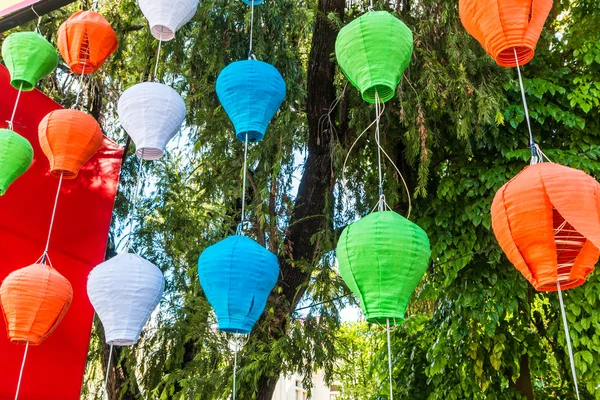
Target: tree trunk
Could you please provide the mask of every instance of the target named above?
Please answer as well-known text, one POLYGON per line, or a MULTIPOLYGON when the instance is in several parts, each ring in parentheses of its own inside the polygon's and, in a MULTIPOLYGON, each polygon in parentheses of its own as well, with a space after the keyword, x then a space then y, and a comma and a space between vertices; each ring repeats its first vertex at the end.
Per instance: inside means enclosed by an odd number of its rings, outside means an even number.
MULTIPOLYGON (((318 13, 313 32, 307 79, 307 114, 309 133, 307 158, 287 236, 287 246, 290 250, 285 258, 280 258, 281 272, 278 284, 282 289, 283 301, 277 301, 278 307, 277 313, 284 317, 275 319, 280 326, 270 331, 285 334, 287 317, 292 313, 305 291, 311 271, 296 264, 299 260, 305 265, 314 266, 318 256, 318 242, 311 240, 315 234, 327 228, 328 203, 333 200, 333 177, 331 151, 333 136, 330 132, 321 130, 319 122, 322 115, 326 114, 336 97, 334 82, 335 67, 330 58, 334 50, 337 31, 327 19, 327 15, 332 11, 343 17, 345 0, 319 0, 318 13)), ((271 400, 282 366, 268 376, 262 376, 259 380, 259 386, 255 400, 271 400)))
POLYGON ((526 396, 527 400, 533 400, 534 398, 529 365, 529 357, 525 354, 520 357, 520 375, 518 379, 513 383, 512 379, 509 379, 509 386, 526 396))

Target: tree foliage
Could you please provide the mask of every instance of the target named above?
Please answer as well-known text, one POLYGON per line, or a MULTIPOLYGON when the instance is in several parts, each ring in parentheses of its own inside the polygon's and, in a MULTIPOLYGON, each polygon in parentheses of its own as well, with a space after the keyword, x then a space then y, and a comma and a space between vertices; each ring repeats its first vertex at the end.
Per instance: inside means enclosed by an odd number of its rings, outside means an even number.
MULTIPOLYGON (((411 219, 429 233, 434 260, 410 307, 410 317, 393 332, 394 391, 400 399, 444 399, 575 398, 556 295, 535 293, 501 253, 492 235, 489 208, 495 191, 526 165, 530 154, 516 71, 499 68, 461 26, 455 1, 400 0, 376 3, 374 8, 392 11, 414 31, 415 53, 393 100, 387 103, 381 124, 383 148, 402 173, 411 193, 407 193, 389 159, 384 162, 385 196, 392 209, 405 214, 412 199, 411 219)), ((359 138, 376 114, 347 81, 333 60, 333 45, 338 29, 365 11, 368 4, 336 0, 268 1, 255 9, 254 53, 280 70, 288 86, 287 97, 262 143, 250 147, 247 204, 252 225, 250 235, 279 256, 283 271, 265 312, 240 354, 238 398, 268 400, 280 373, 298 371, 309 377, 313 369, 324 368, 329 378, 349 382, 357 374, 369 377, 355 398, 387 398, 387 350, 380 336, 373 367, 353 371, 347 361, 350 351, 357 351, 361 360, 369 357, 372 331, 364 325, 340 328, 339 309, 354 301, 336 273, 333 251, 341 228, 372 209, 378 199, 375 142, 371 131, 359 138), (296 312, 297 305, 310 306, 308 314, 296 312)), ((155 78, 174 87, 185 98, 187 109, 185 128, 173 141, 164 160, 145 164, 142 200, 134 221, 134 249, 161 267, 167 279, 165 296, 138 346, 116 350, 110 367, 109 399, 225 399, 231 394, 232 356, 227 337, 214 331, 215 317, 200 288, 195 264, 202 249, 234 232, 240 217, 243 148, 213 90, 218 72, 230 62, 247 57, 250 9, 240 1, 211 0, 202 2, 193 20, 179 31, 176 40, 162 44, 157 77, 152 76, 158 49, 134 0, 101 0, 101 10, 118 34, 120 47, 98 74, 84 80, 83 108, 99 119, 106 135, 128 148, 115 210, 109 255, 121 247, 126 236, 137 165, 132 146, 119 126, 115 108, 119 95, 130 85, 155 78)), ((600 13, 596 0, 556 0, 533 61, 522 69, 535 138, 549 159, 599 176, 600 33, 597 24, 600 13)), ((596 273, 585 285, 564 294, 583 399, 600 399, 600 314, 596 311, 600 286, 596 273)), ((90 350, 83 398, 100 398, 109 349, 103 344, 101 325, 96 321, 90 350)), ((45 91, 68 108, 74 102, 78 79, 64 65, 42 84, 45 91)), ((42 33, 53 40, 58 27, 76 8, 90 5, 78 3, 52 13, 43 20, 42 33)))

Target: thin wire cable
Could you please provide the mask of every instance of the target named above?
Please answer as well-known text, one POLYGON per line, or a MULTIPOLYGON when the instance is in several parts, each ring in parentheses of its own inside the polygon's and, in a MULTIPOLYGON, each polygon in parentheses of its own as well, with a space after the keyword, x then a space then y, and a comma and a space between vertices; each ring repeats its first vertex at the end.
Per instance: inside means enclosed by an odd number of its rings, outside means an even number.
POLYGON ((253 30, 254 10, 254 0, 252 0, 251 5, 251 11, 250 38, 249 49, 248 58, 251 59, 253 58, 253 30))
POLYGON ((389 375, 390 395, 390 400, 393 400, 393 389, 392 368, 392 357, 390 331, 391 333, 389 318, 386 318, 387 332, 387 336, 388 358, 389 375))
POLYGON ((536 164, 541 161, 538 156, 535 150, 535 141, 533 137, 528 108, 524 87, 517 54, 515 47, 514 51, 520 87, 524 109, 529 135, 530 147, 532 158, 530 163, 531 165, 536 164))
POLYGON ((143 149, 139 158, 140 162, 137 173, 136 182, 136 186, 134 194, 134 197, 132 201, 132 208, 129 225, 129 232, 125 249, 125 252, 129 252, 131 245, 131 241, 133 234, 133 228, 137 207, 139 195, 140 186, 143 180, 141 176, 143 163, 144 150, 143 149))
POLYGON ((108 385, 109 376, 110 376, 111 361, 113 349, 113 345, 111 343, 110 347, 108 360, 106 374, 104 386, 105 391, 106 399, 109 400, 108 385))
POLYGON ((238 226, 238 230, 237 234, 242 235, 244 234, 245 214, 246 187, 247 173, 247 164, 248 142, 248 132, 246 132, 245 137, 244 161, 243 169, 242 171, 243 179, 242 202, 241 220, 238 226))
POLYGON ((55 218, 57 207, 60 192, 63 180, 63 172, 61 172, 55 198, 54 205, 52 213, 51 218, 48 234, 46 243, 41 262, 45 264, 48 257, 49 246, 55 218))
POLYGON ((154 79, 157 79, 158 68, 160 55, 161 53, 162 41, 163 40, 159 39, 159 44, 156 59, 154 73, 154 79))
POLYGON ((22 362, 22 364, 19 375, 17 387, 15 396, 15 400, 18 400, 23 373, 28 351, 29 343, 30 342, 26 342, 26 345, 22 362))
POLYGON ((567 344, 568 351, 570 359, 571 368, 577 396, 577 399, 579 400, 580 398, 578 387, 578 383, 575 366, 574 359, 569 331, 568 323, 564 306, 560 281, 557 281, 557 285, 560 305, 563 322, 567 344))
POLYGON ((22 88, 23 82, 21 82, 16 99, 12 114, 10 120, 9 122, 8 120, 8 128, 11 130, 13 130, 13 124, 20 98, 22 92, 22 88))

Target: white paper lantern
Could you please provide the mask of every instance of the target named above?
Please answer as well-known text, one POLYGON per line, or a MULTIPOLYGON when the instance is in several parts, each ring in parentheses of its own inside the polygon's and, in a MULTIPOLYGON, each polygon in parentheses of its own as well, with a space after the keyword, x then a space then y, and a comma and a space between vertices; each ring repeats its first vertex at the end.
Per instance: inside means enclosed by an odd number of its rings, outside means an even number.
POLYGON ((153 264, 135 254, 123 253, 99 265, 93 269, 88 278, 87 288, 88 296, 104 326, 106 341, 109 345, 125 346, 137 343, 141 332, 148 319, 160 301, 164 288, 164 280, 162 272, 153 264))
POLYGON ((139 6, 143 14, 148 20, 152 35, 158 40, 169 41, 174 38, 176 31, 192 19, 196 12, 198 4, 198 0, 139 0, 139 6))
POLYGON ((185 118, 186 110, 185 103, 179 94, 167 85, 153 82, 144 82, 133 86, 124 91, 119 100, 117 110, 121 124, 132 139, 136 146, 136 155, 146 160, 156 160, 163 156, 166 144, 175 136, 180 129, 185 118))

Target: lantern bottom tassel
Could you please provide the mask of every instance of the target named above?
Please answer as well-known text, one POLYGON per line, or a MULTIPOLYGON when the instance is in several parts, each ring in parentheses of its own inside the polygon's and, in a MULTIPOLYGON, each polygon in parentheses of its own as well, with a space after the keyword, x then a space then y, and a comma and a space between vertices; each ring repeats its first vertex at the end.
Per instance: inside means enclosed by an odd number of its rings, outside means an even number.
POLYGON ((580 400, 580 397, 578 389, 578 383, 577 379, 571 342, 569 331, 568 323, 565 311, 561 288, 560 281, 557 281, 557 285, 560 305, 567 345, 570 361, 575 388, 578 400, 580 400))

